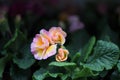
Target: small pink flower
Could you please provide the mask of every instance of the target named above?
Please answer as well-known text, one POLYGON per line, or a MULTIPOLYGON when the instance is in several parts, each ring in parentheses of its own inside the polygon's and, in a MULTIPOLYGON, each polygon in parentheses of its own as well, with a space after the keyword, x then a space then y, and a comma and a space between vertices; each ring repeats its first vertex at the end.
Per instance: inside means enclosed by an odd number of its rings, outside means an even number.
POLYGON ((68 35, 59 27, 52 27, 49 31, 50 35, 51 33, 52 40, 56 43, 60 43, 62 46, 65 42, 65 37, 68 35))
POLYGON ((40 34, 36 34, 35 38, 34 38, 32 43, 31 44, 31 51, 33 54, 35 58, 35 59, 39 60, 44 59, 46 59, 51 56, 55 54, 56 52, 56 46, 58 45, 54 44, 56 45, 49 45, 49 42, 48 41, 44 36, 40 34))
POLYGON ((58 50, 58 54, 56 56, 56 61, 60 62, 63 61, 67 60, 68 56, 69 53, 67 49, 59 48, 58 50))

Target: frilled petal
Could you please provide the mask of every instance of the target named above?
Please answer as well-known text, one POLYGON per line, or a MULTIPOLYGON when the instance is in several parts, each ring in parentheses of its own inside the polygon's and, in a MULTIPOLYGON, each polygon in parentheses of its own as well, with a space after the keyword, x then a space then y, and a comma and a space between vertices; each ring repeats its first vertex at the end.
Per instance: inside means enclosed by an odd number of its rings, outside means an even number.
POLYGON ((44 59, 43 58, 44 53, 45 54, 46 49, 38 49, 40 50, 36 50, 34 53, 34 55, 35 59, 40 60, 44 59))
POLYGON ((57 45, 55 44, 56 45, 52 45, 47 48, 43 49, 35 48, 32 53, 33 53, 33 54, 36 60, 37 59, 38 60, 47 59, 47 58, 52 56, 56 54, 56 51, 57 45))
POLYGON ((65 39, 63 35, 62 36, 59 32, 55 34, 57 35, 55 36, 53 36, 53 38, 55 42, 55 43, 59 43, 63 45, 65 43, 65 39))
POLYGON ((50 42, 48 43, 54 44, 53 40, 52 42, 52 37, 50 33, 44 29, 42 29, 41 31, 40 29, 40 34, 44 36, 42 37, 44 37, 50 42))
POLYGON ((56 44, 54 45, 50 45, 52 46, 48 47, 44 55, 43 54, 43 59, 47 59, 47 58, 56 54, 57 45, 56 44))
POLYGON ((48 31, 51 33, 55 33, 53 32, 57 33, 55 32, 60 32, 65 38, 67 35, 62 29, 61 27, 53 27, 48 31))
POLYGON ((32 43, 31 44, 31 50, 34 48, 38 48, 43 49, 49 46, 49 43, 47 39, 45 38, 40 34, 36 34, 35 38, 34 38, 32 43))

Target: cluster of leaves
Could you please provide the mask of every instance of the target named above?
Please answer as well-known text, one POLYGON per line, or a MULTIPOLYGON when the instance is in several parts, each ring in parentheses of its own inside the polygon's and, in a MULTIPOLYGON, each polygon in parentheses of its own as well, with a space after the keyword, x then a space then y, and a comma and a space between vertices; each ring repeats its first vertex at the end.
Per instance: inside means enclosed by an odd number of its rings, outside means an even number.
POLYGON ((1 52, 0 57, 0 80, 2 79, 2 80, 6 79, 13 80, 19 80, 17 79, 23 80, 27 80, 31 78, 28 76, 31 76, 31 71, 30 67, 35 63, 35 60, 32 55, 30 51, 30 40, 27 40, 27 35, 21 31, 20 32, 20 28, 22 24, 22 22, 18 20, 16 20, 15 25, 15 30, 13 34, 12 33, 8 24, 7 20, 5 18, 4 20, 0 22, 0 27, 1 25, 0 31, 3 32, 3 35, 1 35, 2 38, 0 39, 1 41, 0 50, 1 48, 0 54, 1 52), (27 77, 26 75, 27 73, 27 77))
MULTIPOLYGON (((52 80, 56 79, 65 80, 90 80, 88 79, 94 80, 98 80, 101 78, 105 78, 110 75, 113 75, 111 78, 114 78, 114 75, 115 75, 117 75, 113 72, 116 71, 119 73, 120 69, 120 62, 119 57, 120 51, 117 45, 109 41, 99 40, 97 40, 97 42, 95 37, 90 38, 90 39, 83 48, 82 48, 76 53, 71 54, 68 61, 64 62, 57 62, 53 59, 51 58, 47 60, 40 61, 38 62, 34 60, 32 55, 30 51, 30 44, 29 42, 25 42, 27 41, 26 37, 19 29, 19 27, 17 27, 13 36, 3 47, 2 54, 4 56, 0 58, 0 78, 4 77, 4 74, 9 73, 10 76, 12 80, 18 80, 16 79, 25 80, 31 79, 36 80, 52 80), (114 69, 112 73, 113 74, 108 73, 113 69, 114 69), (6 72, 5 68, 7 68, 10 70, 6 70, 9 72, 6 72), (32 69, 32 68, 36 68, 37 69, 32 69), (28 44, 23 44, 26 43, 28 44), (9 64, 9 68, 8 66, 9 64)), ((73 45, 69 45, 68 48, 71 46, 73 45)), ((119 77, 118 80, 120 77, 120 76, 117 77, 119 77)), ((73 52, 75 51, 70 51, 73 52)))
POLYGON ((94 80, 92 79, 98 80, 103 77, 107 77, 108 74, 111 69, 114 69, 119 70, 119 50, 118 46, 111 42, 109 42, 101 40, 96 41, 95 38, 96 37, 92 37, 89 41, 85 46, 85 47, 78 52, 72 57, 71 58, 69 62, 53 62, 49 63, 48 67, 47 68, 47 69, 40 68, 40 69, 33 74, 33 79, 37 80, 41 80, 46 78, 47 77, 52 77, 56 78, 58 77, 62 79, 60 80, 85 80, 89 79, 94 80), (62 68, 62 71, 65 71, 63 72, 59 72, 61 71, 56 70, 56 68, 61 70, 62 68), (53 70, 55 71, 50 71, 53 70))
POLYGON ((53 62, 49 63, 47 69, 45 68, 41 68, 33 74, 33 79, 36 80, 42 80, 46 78, 47 77, 51 77, 56 78, 58 77, 62 79, 60 80, 85 80, 89 79, 94 80, 92 79, 98 80, 103 77, 107 77, 108 73, 113 69, 119 70, 119 63, 120 65, 118 58, 119 60, 119 50, 118 46, 111 42, 100 40, 96 41, 95 37, 92 37, 89 41, 84 47, 83 49, 82 49, 78 52, 72 57, 71 58, 69 62, 53 62), (61 72, 61 70, 63 71, 65 72, 61 72), (60 70, 60 71, 57 70, 61 69, 60 70))

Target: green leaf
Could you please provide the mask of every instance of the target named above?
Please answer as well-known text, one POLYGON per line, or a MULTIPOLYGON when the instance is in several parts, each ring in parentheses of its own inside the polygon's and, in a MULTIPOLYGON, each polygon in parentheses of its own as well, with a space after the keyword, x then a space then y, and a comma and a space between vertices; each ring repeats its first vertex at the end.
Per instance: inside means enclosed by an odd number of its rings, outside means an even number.
POLYGON ((80 57, 80 52, 77 52, 73 57, 71 61, 72 62, 76 62, 77 63, 80 57))
POLYGON ((84 62, 86 61, 91 53, 95 43, 96 39, 95 37, 92 37, 89 41, 81 51, 81 55, 80 60, 84 62))
POLYGON ((55 66, 50 66, 46 69, 48 70, 50 74, 61 74, 57 76, 61 77, 62 80, 66 80, 66 79, 69 75, 70 74, 66 72, 65 68, 63 68, 55 66), (63 73, 67 73, 68 74, 63 74, 63 73))
POLYGON ((0 78, 2 78, 2 75, 4 71, 5 66, 8 60, 10 60, 10 58, 11 56, 6 55, 6 56, 0 59, 0 78))
POLYGON ((54 66, 61 67, 71 67, 69 66, 73 67, 77 65, 76 64, 72 62, 52 62, 48 65, 50 66, 54 66))
POLYGON ((17 53, 18 51, 19 49, 20 51, 21 46, 22 48, 24 44, 27 43, 27 39, 26 35, 23 34, 23 32, 21 32, 17 27, 16 30, 13 36, 4 46, 5 49, 9 49, 14 52, 17 53))
POLYGON ((8 48, 6 47, 10 46, 10 44, 14 42, 16 39, 18 35, 18 29, 17 27, 13 36, 4 46, 4 48, 8 48))
POLYGON ((93 54, 88 60, 86 64, 81 64, 85 66, 83 67, 86 67, 92 70, 97 71, 101 71, 105 68, 107 70, 112 69, 113 66, 117 63, 119 56, 119 50, 118 46, 110 42, 106 42, 106 41, 99 40, 96 45, 94 49, 94 53, 93 54))
POLYGON ((72 78, 73 80, 79 78, 84 77, 97 76, 98 74, 96 72, 96 74, 92 72, 93 71, 87 68, 84 68, 81 70, 78 68, 77 67, 73 73, 72 78))
POLYGON ((67 79, 69 75, 70 74, 66 74, 61 76, 61 80, 67 80, 67 79))
POLYGON ((119 73, 120 71, 120 61, 119 59, 117 66, 119 73))
POLYGON ((12 65, 10 69, 10 75, 12 80, 30 80, 31 76, 31 70, 29 69, 24 70, 19 68, 16 66, 12 65))
POLYGON ((21 52, 16 55, 13 59, 13 62, 19 66, 20 68, 25 69, 26 69, 33 65, 35 61, 35 59, 33 59, 33 57, 30 51, 29 45, 25 45, 21 50, 21 52))
POLYGON ((48 72, 46 71, 47 70, 42 68, 40 69, 33 74, 33 79, 36 80, 43 80, 46 76, 48 72))
POLYGON ((36 71, 33 75, 33 79, 36 80, 43 80, 48 77, 58 78, 56 77, 61 76, 62 76, 62 73, 51 73, 47 70, 43 68, 40 68, 40 69, 36 71))

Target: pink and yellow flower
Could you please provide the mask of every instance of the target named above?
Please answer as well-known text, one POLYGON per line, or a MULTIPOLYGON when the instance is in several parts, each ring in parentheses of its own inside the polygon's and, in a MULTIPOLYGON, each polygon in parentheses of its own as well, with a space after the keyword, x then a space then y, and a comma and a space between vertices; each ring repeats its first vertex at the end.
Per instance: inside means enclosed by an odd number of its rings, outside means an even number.
POLYGON ((56 56, 56 61, 61 62, 67 60, 69 52, 67 49, 59 48, 58 50, 58 54, 56 56))
MULTIPOLYGON (((61 47, 65 42, 65 38, 67 34, 59 27, 53 27, 48 31, 47 31, 44 29, 40 30, 40 34, 36 34, 35 38, 34 38, 32 43, 31 44, 31 51, 35 58, 36 59, 38 60, 47 59, 47 58, 52 56, 56 54, 57 52, 57 44, 61 44, 61 47)), ((56 60, 59 61, 65 61, 67 58, 69 53, 68 50, 61 48, 58 49, 58 54, 56 56, 56 60)))
POLYGON ((58 43, 62 45, 65 43, 65 37, 68 35, 59 27, 52 27, 49 31, 50 35, 51 33, 52 39, 55 43, 58 43))
POLYGON ((35 59, 39 60, 44 59, 46 59, 51 56, 55 55, 57 46, 56 44, 52 45, 49 45, 49 41, 43 36, 40 34, 36 34, 35 38, 34 38, 32 43, 31 46, 31 51, 33 54, 35 58, 35 59))

